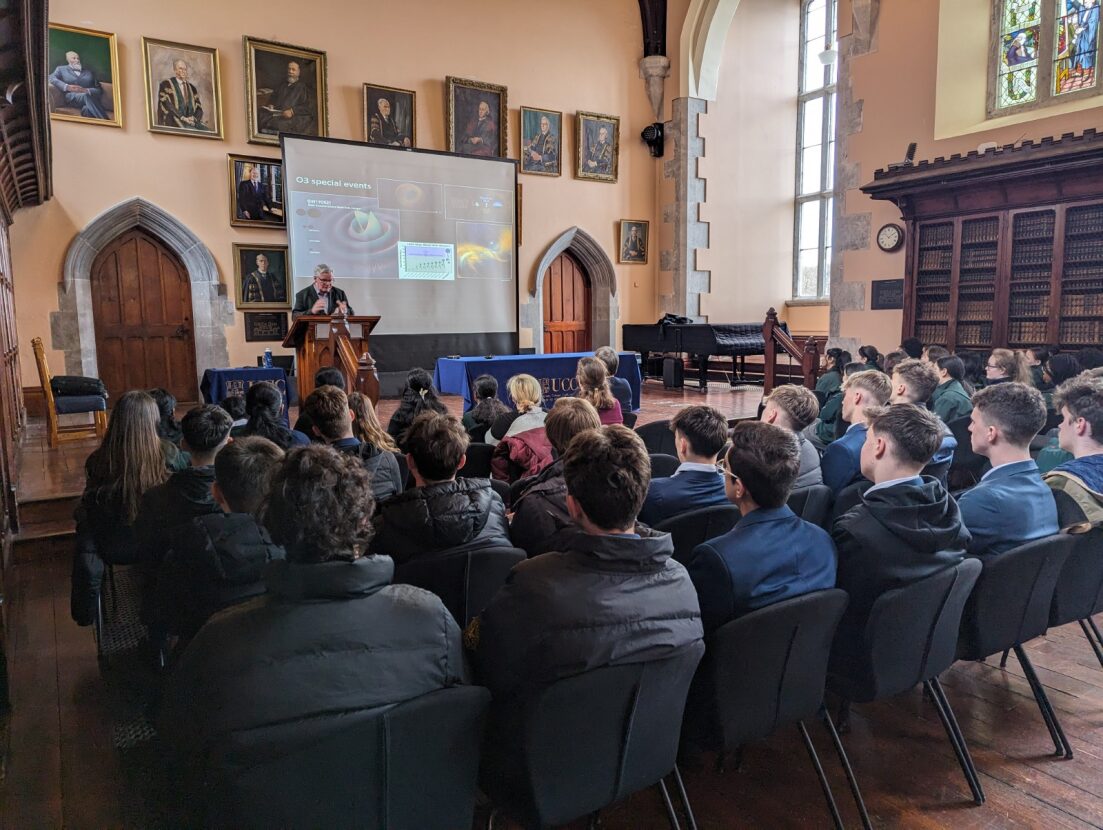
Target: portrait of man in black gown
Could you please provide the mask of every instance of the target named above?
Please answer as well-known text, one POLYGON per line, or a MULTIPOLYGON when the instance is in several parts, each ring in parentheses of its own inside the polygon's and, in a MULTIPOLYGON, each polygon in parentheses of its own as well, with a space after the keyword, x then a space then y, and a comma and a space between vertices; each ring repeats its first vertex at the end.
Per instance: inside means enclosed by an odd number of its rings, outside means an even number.
POLYGON ((247 83, 251 116, 250 142, 278 144, 280 133, 319 136, 327 135, 325 53, 246 38, 247 68, 247 83))

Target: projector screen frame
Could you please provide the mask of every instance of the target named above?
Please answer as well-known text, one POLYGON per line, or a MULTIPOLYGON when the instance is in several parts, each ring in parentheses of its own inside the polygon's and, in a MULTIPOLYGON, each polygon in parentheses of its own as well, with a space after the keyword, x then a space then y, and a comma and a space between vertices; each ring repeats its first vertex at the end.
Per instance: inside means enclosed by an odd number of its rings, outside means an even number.
MULTIPOLYGON (((465 154, 432 149, 395 147, 354 140, 310 135, 280 133, 280 162, 283 168, 285 195, 285 212, 287 208, 286 193, 288 186, 285 146, 285 140, 290 139, 367 147, 373 150, 463 158, 475 158, 479 161, 510 164, 513 169, 513 192, 514 196, 513 211, 512 257, 514 289, 513 293, 514 311, 514 329, 512 334, 519 351, 520 329, 520 286, 519 241, 520 204, 519 189, 519 161, 511 158, 472 157, 465 154)), ((287 226, 288 263, 294 262, 289 222, 287 226)), ((294 275, 289 273, 288 278, 294 295, 294 275)), ((400 334, 382 336, 406 336, 400 334)))

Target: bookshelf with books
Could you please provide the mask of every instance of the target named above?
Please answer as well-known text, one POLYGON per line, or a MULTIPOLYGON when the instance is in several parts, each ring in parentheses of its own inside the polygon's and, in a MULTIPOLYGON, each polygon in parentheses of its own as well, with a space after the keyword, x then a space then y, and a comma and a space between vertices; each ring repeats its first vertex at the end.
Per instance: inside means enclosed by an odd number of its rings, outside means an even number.
POLYGON ((902 334, 955 349, 1021 348, 1055 343, 1066 349, 1103 344, 1103 135, 1089 129, 1082 134, 1051 138, 879 170, 862 191, 872 198, 894 201, 906 222, 905 289, 902 334))

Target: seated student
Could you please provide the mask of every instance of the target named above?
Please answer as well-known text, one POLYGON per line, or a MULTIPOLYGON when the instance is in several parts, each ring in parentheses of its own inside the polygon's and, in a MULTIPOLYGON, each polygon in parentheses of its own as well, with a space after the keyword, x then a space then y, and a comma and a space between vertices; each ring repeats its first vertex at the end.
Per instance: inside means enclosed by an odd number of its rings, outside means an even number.
POLYGON ((1091 347, 1081 349, 1076 353, 1076 357, 1082 369, 1086 371, 1094 368, 1103 367, 1103 350, 1091 347))
POLYGON ((359 392, 353 392, 347 395, 350 410, 353 415, 353 435, 363 444, 370 444, 382 450, 394 453, 399 451, 396 442, 382 427, 370 398, 359 392))
POLYGON ((309 418, 315 433, 331 447, 339 452, 359 458, 372 476, 373 495, 377 503, 382 503, 404 489, 398 462, 393 453, 360 441, 353 434, 353 415, 345 392, 334 386, 323 386, 314 390, 303 403, 303 411, 309 418))
MULTIPOLYGON (((843 386, 829 396, 825 402, 820 408, 818 419, 803 431, 804 436, 821 452, 832 442, 838 439, 845 430, 846 422, 842 415, 843 386)), ((865 371, 864 364, 856 362, 849 362, 842 367, 843 385, 848 377, 860 371, 865 371)))
POLYGON ((670 424, 681 464, 671 477, 651 479, 646 498, 639 514, 639 522, 652 526, 691 510, 727 503, 723 479, 717 464, 718 456, 728 441, 729 434, 726 418, 717 410, 708 406, 698 405, 684 408, 675 415, 670 424))
POLYGON ((977 555, 1002 553, 1029 541, 1058 533, 1056 505, 1030 454, 1030 442, 1045 423, 1046 415, 1042 394, 1035 387, 1013 382, 982 389, 974 397, 970 428, 972 451, 988 458, 992 465, 977 485, 963 493, 958 500, 961 516, 972 537, 968 552, 977 555))
POLYGON ((153 398, 159 408, 159 421, 157 430, 162 442, 162 448, 164 452, 168 468, 172 473, 189 467, 188 454, 180 449, 182 434, 180 423, 175 419, 176 398, 169 392, 161 387, 148 390, 148 394, 153 398))
POLYGON ((824 356, 825 370, 816 383, 815 392, 823 394, 826 399, 840 390, 843 378, 843 367, 852 360, 850 353, 839 348, 831 348, 826 351, 824 356))
MULTIPOLYGON (((1067 353, 1051 355, 1043 368, 1043 377, 1050 388, 1043 392, 1047 410, 1047 422, 1058 414, 1053 405, 1054 390, 1066 381, 1080 374, 1082 370, 1077 357, 1067 353)), ((1040 449, 1035 457, 1040 473, 1044 475, 1062 464, 1072 460, 1074 456, 1060 447, 1059 440, 1059 430, 1050 430, 1054 433, 1047 438, 1045 445, 1040 449)))
POLYGON ((579 398, 565 397, 557 400, 545 420, 546 434, 556 459, 538 475, 526 480, 524 488, 514 496, 510 535, 514 545, 524 550, 530 557, 548 551, 554 543, 554 534, 572 524, 566 505, 566 484, 563 473, 563 456, 570 441, 574 436, 587 430, 601 428, 598 413, 589 402, 579 398))
POLYGON ((579 386, 578 397, 588 400, 597 409, 603 425, 623 423, 623 413, 619 401, 612 395, 608 380, 608 374, 605 363, 596 358, 581 358, 577 364, 576 379, 579 386))
POLYGON ((960 357, 965 367, 965 374, 962 385, 967 393, 971 395, 978 389, 984 387, 986 378, 988 353, 983 351, 964 350, 956 352, 956 356, 960 357))
MULTIPOLYGON (((316 371, 314 378, 314 389, 327 384, 342 389, 346 389, 346 380, 342 371, 335 367, 322 367, 316 371)), ((324 443, 323 439, 314 432, 309 418, 305 415, 300 405, 300 412, 293 429, 308 436, 312 442, 324 443)))
POLYGON ((406 435, 407 465, 417 487, 400 493, 381 505, 375 520, 372 552, 390 556, 398 565, 414 558, 424 558, 443 551, 466 550, 511 546, 505 506, 488 479, 456 477, 465 462, 469 439, 459 420, 452 416, 429 412, 418 417, 409 428, 406 435))
POLYGON ((484 438, 485 443, 495 445, 505 437, 543 426, 546 416, 543 406, 543 392, 539 381, 531 375, 519 374, 510 378, 507 383, 507 391, 513 402, 514 409, 498 417, 487 432, 484 438))
POLYGON ((640 437, 620 424, 580 433, 571 440, 563 459, 568 511, 578 528, 558 533, 556 550, 515 565, 509 579, 467 630, 467 644, 474 649, 481 679, 499 701, 541 684, 606 666, 663 659, 703 638, 697 595, 685 569, 672 559, 672 537, 635 524, 650 480, 650 460, 640 437))
POLYGON ((473 384, 475 402, 472 409, 463 414, 462 423, 474 442, 485 439, 486 433, 499 417, 509 413, 509 409, 498 397, 499 384, 496 378, 488 374, 477 376, 473 384))
POLYGON ((219 406, 203 405, 191 409, 182 420, 183 446, 190 454, 190 467, 175 473, 165 482, 149 490, 143 495, 136 525, 140 547, 139 556, 141 561, 154 568, 159 565, 168 548, 169 536, 175 528, 198 516, 221 512, 221 508, 214 499, 211 488, 215 475, 213 463, 218 452, 231 440, 229 434, 232 421, 229 414, 219 406))
POLYGON ((911 359, 921 359, 924 348, 924 345, 920 339, 915 337, 908 337, 901 341, 900 347, 911 359))
POLYGON ((950 355, 950 351, 941 346, 935 345, 929 345, 924 348, 922 359, 931 364, 937 366, 938 361, 942 358, 950 355))
POLYGON ((634 411, 631 384, 627 380, 616 375, 619 369, 619 356, 616 350, 609 346, 603 346, 595 351, 594 356, 603 362, 607 370, 609 389, 620 405, 622 414, 634 411))
POLYGON ((425 369, 415 368, 408 372, 406 383, 399 406, 391 418, 386 431, 395 439, 401 450, 405 452, 404 433, 418 416, 424 412, 434 412, 447 415, 447 407, 441 402, 433 385, 431 376, 425 369))
POLYGON ((940 383, 930 397, 930 409, 946 424, 964 417, 968 417, 972 411, 973 406, 970 395, 962 384, 965 374, 965 367, 962 359, 954 354, 938 358, 936 364, 940 383))
POLYGON ((861 644, 861 635, 875 600, 883 593, 923 578, 961 561, 970 538, 955 501, 936 479, 919 475, 941 444, 941 424, 935 415, 915 405, 902 403, 883 408, 873 408, 865 413, 869 426, 861 453, 862 474, 873 482, 859 504, 837 519, 831 532, 837 548, 837 587, 847 590, 850 600, 834 642, 832 661, 845 661, 861 644))
POLYGON ((1057 347, 1036 346, 1024 350, 1024 355, 1032 373, 1032 379, 1034 386, 1043 392, 1048 391, 1054 387, 1052 383, 1045 380, 1044 368, 1049 358, 1057 353, 1057 347))
POLYGON ((1053 397, 1054 406, 1063 417, 1058 429, 1059 448, 1072 454, 1073 459, 1059 465, 1044 475, 1044 481, 1051 489, 1063 491, 1074 499, 1083 512, 1084 520, 1094 524, 1103 520, 1103 378, 1081 375, 1067 381, 1057 388, 1053 397))
POLYGON ((367 555, 374 505, 368 473, 358 461, 321 445, 293 449, 273 474, 263 520, 274 542, 286 549, 286 559, 274 561, 264 572, 267 594, 215 614, 190 642, 167 679, 158 719, 158 731, 185 764, 244 735, 261 742, 270 733, 287 736, 290 727, 299 738, 315 729, 333 728, 355 713, 398 703, 465 682, 460 630, 438 597, 413 586, 391 585, 395 565, 388 557, 367 555))
POLYGON ((270 561, 284 558, 284 550, 274 543, 257 519, 272 473, 283 460, 284 451, 267 439, 259 437, 243 437, 226 446, 215 458, 215 480, 211 492, 223 511, 199 517, 177 529, 172 535, 171 546, 159 571, 152 611, 154 620, 169 634, 189 640, 215 612, 264 593, 263 570, 270 561))
POLYGON ((860 358, 865 361, 864 370, 875 370, 884 371, 883 360, 883 356, 874 345, 865 345, 860 347, 858 353, 860 358))
POLYGON ((992 351, 988 358, 986 365, 985 387, 1011 381, 1029 384, 1032 383, 1033 376, 1025 357, 1021 352, 1000 348, 992 351))
POLYGON ((866 439, 865 410, 871 407, 881 407, 887 403, 891 394, 891 382, 881 371, 859 371, 846 379, 843 388, 841 416, 851 425, 842 437, 828 445, 821 458, 822 482, 836 494, 862 477, 861 452, 866 439))
MULTIPOLYGON (((895 366, 891 376, 893 392, 890 403, 911 403, 927 409, 927 402, 939 385, 938 371, 933 364, 920 360, 906 360, 895 366)), ((934 455, 930 463, 939 464, 952 461, 957 442, 949 428, 940 420, 943 436, 938 450, 934 455)))
POLYGON ((820 454, 812 443, 803 435, 803 430, 815 421, 819 411, 818 401, 813 393, 805 387, 792 384, 777 386, 765 399, 760 421, 775 425, 795 433, 798 439, 800 462, 798 475, 792 486, 794 490, 822 483, 820 454))
POLYGON ((247 411, 245 398, 241 395, 236 393, 227 396, 222 400, 218 402, 219 406, 226 410, 233 420, 231 430, 231 434, 236 429, 245 425, 247 421, 247 411))
POLYGON ((800 453, 792 431, 761 422, 741 422, 732 430, 732 444, 726 456, 725 485, 728 499, 739 508, 742 517, 730 532, 696 546, 686 566, 698 593, 705 632, 710 632, 746 612, 809 592, 835 587, 835 548, 827 532, 795 515, 786 504, 799 469, 800 453))
POLYGON ((907 353, 902 350, 895 350, 883 356, 883 361, 882 370, 890 377, 895 366, 907 359, 909 359, 907 353))
POLYGON ((250 386, 245 395, 244 404, 248 416, 245 424, 240 428, 232 430, 231 434, 234 438, 248 436, 262 437, 272 441, 281 449, 286 450, 294 446, 304 446, 310 443, 310 437, 296 430, 290 429, 283 424, 280 416, 283 411, 283 394, 273 382, 261 381, 250 386))

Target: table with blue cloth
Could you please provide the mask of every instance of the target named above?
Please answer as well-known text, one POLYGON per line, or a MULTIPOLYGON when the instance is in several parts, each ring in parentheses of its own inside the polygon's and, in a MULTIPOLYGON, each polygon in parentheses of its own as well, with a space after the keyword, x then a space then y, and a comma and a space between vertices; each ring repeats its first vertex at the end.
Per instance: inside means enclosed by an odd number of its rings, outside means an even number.
MULTIPOLYGON (((498 397, 512 409, 513 403, 507 389, 507 381, 516 374, 530 374, 539 381, 544 393, 544 409, 550 409, 557 398, 576 395, 578 388, 576 373, 579 359, 593 356, 592 352, 516 355, 484 357, 439 358, 435 363, 434 384, 441 393, 463 396, 465 412, 474 406, 473 386, 476 378, 484 373, 493 376, 498 382, 498 397)), ((641 397, 641 378, 636 353, 620 353, 617 376, 629 381, 632 391, 633 410, 639 410, 641 397)))
POLYGON ((277 367, 269 368, 243 367, 241 368, 228 368, 208 369, 204 371, 200 389, 205 401, 209 404, 217 404, 227 397, 237 394, 243 396, 251 385, 262 381, 274 382, 280 390, 283 397, 283 409, 281 417, 285 425, 289 425, 287 376, 284 369, 277 367))

